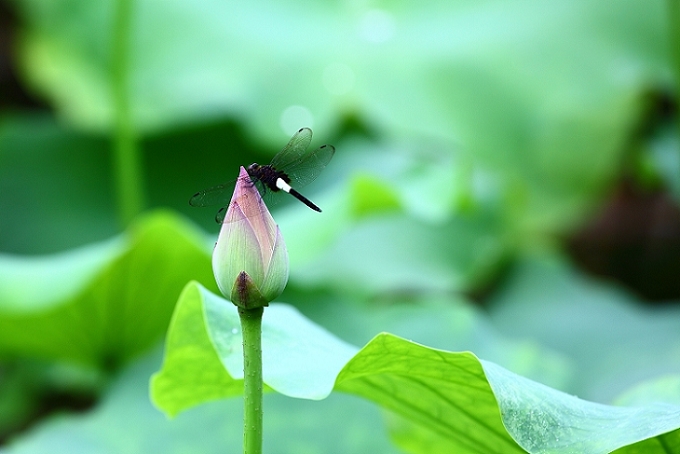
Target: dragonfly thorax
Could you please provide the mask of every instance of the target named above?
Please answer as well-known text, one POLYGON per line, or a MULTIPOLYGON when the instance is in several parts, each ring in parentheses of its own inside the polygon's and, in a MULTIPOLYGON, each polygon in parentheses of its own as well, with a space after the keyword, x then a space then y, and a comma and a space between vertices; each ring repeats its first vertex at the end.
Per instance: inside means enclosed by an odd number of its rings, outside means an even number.
POLYGON ((248 166, 247 171, 253 181, 258 181, 269 188, 270 190, 275 192, 280 190, 275 181, 280 178, 287 183, 290 183, 291 179, 285 172, 277 170, 270 165, 261 165, 254 163, 248 166))

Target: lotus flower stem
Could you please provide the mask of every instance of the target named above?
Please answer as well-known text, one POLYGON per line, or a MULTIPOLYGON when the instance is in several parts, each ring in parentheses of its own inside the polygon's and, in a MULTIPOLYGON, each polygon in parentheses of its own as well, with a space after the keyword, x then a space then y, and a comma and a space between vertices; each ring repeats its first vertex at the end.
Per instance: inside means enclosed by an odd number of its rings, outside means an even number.
POLYGON ((243 450, 244 454, 261 454, 263 438, 263 401, 261 333, 262 319, 264 308, 260 307, 249 309, 238 307, 242 330, 244 365, 244 441, 243 450))

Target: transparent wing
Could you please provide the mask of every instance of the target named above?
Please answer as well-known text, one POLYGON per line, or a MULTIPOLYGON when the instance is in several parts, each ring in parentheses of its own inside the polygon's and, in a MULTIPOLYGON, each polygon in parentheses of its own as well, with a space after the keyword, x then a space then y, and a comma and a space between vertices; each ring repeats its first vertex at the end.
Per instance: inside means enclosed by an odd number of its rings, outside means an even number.
POLYGON ((191 206, 198 207, 203 207, 221 204, 222 205, 228 204, 233 190, 234 182, 218 185, 199 192, 195 194, 190 198, 189 203, 191 206))
POLYGON ((215 222, 219 224, 223 223, 227 212, 227 208, 226 206, 221 208, 220 209, 215 216, 215 222))
MULTIPOLYGON (((218 205, 228 205, 231 199, 237 179, 223 184, 217 185, 196 193, 190 198, 189 203, 191 206, 198 207, 204 207, 218 205)), ((258 184, 258 189, 262 194, 262 186, 258 184)), ((251 180, 247 177, 244 178, 248 178, 247 183, 252 184, 251 180)))
POLYGON ((270 164, 270 165, 278 170, 282 170, 287 167, 292 163, 299 161, 311 143, 312 135, 311 129, 307 128, 300 128, 292 137, 288 143, 279 153, 275 155, 270 164))
MULTIPOLYGON (((197 193, 192 196, 189 201, 190 205, 196 207, 205 207, 217 205, 222 207, 216 214, 215 219, 217 223, 223 223, 237 180, 231 182, 215 186, 197 193)), ((273 206, 280 200, 282 193, 274 193, 270 191, 259 181, 252 182, 249 177, 243 177, 247 179, 247 184, 254 184, 266 202, 268 206, 273 206)), ((248 212, 254 213, 254 208, 250 207, 242 207, 248 212)))
POLYGON ((331 145, 324 145, 311 152, 304 155, 295 162, 290 164, 279 170, 284 171, 291 179, 295 187, 300 188, 314 181, 327 165, 334 155, 336 149, 331 145))

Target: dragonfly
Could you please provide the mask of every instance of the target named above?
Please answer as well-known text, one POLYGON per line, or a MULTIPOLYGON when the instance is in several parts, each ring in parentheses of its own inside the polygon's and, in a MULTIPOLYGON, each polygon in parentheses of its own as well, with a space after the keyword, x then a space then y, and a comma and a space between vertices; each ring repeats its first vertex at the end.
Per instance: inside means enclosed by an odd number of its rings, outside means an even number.
MULTIPOLYGON (((301 128, 292 137, 284 148, 274 156, 269 165, 251 164, 246 168, 251 184, 255 185, 262 196, 269 204, 276 203, 276 194, 283 192, 291 195, 314 211, 321 212, 320 208, 293 187, 300 188, 314 181, 332 158, 336 149, 331 145, 325 144, 309 152, 308 149, 312 139, 312 131, 308 128, 301 128)), ((189 200, 190 205, 196 207, 203 207, 217 205, 222 205, 216 216, 216 222, 221 223, 224 219, 234 186, 233 182, 218 185, 196 193, 189 200)))

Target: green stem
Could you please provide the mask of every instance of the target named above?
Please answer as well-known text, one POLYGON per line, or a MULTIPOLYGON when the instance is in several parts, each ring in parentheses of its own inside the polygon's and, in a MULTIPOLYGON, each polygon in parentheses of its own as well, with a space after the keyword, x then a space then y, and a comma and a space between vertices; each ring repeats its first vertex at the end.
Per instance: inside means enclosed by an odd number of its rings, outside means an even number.
MULTIPOLYGON (((669 24, 671 57, 672 59, 672 66, 675 79, 675 83, 676 101, 680 102, 680 0, 669 0, 669 24)), ((676 123, 678 130, 678 134, 680 134, 680 115, 676 115, 676 123)))
POLYGON ((113 30, 112 61, 112 76, 111 83, 115 125, 114 161, 117 202, 120 220, 126 225, 143 209, 142 175, 138 142, 133 126, 130 102, 129 76, 130 72, 130 44, 133 0, 116 0, 113 30))
POLYGON ((244 371, 244 454, 262 454, 263 429, 263 405, 262 356, 261 339, 263 307, 252 309, 239 308, 238 309, 241 323, 243 340, 244 371))

